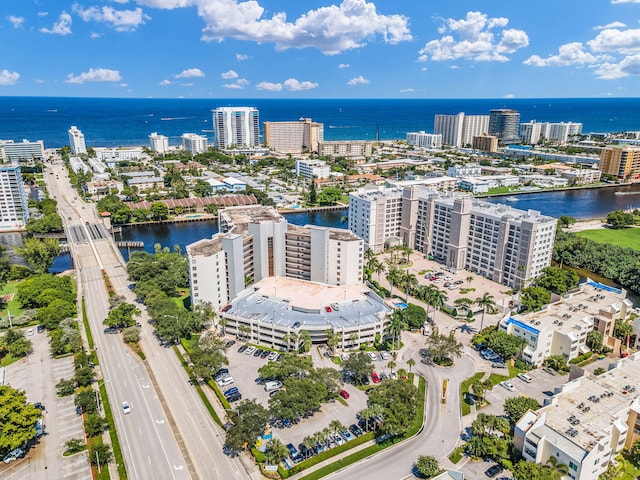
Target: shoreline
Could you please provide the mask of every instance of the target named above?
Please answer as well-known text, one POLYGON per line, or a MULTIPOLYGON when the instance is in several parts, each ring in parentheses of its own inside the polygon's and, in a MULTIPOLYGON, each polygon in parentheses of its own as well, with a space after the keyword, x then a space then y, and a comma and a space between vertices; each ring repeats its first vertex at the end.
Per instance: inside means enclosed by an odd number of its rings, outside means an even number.
POLYGON ((478 195, 474 197, 480 199, 484 198, 505 197, 523 195, 542 193, 547 193, 567 191, 578 190, 585 190, 603 188, 610 188, 628 186, 634 185, 636 183, 628 182, 620 182, 622 183, 608 184, 582 185, 570 187, 561 187, 548 189, 542 188, 533 190, 508 192, 504 193, 498 193, 478 195))

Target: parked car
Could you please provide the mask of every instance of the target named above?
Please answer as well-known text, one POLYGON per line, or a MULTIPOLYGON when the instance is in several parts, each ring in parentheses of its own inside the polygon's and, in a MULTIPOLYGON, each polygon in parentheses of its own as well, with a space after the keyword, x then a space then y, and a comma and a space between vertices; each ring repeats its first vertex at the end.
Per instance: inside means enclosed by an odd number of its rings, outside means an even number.
POLYGON ((332 312, 332 308, 330 306, 326 306, 324 307, 325 311, 325 312, 330 313, 332 312))
POLYGON ((21 448, 16 448, 8 453, 4 458, 3 461, 6 464, 8 464, 24 456, 25 451, 21 448))
POLYGON ((502 362, 496 362, 492 363, 492 368, 506 368, 506 364, 502 362))
POLYGON ((371 352, 368 352, 368 354, 372 361, 374 361, 378 360, 378 358, 375 353, 371 352))
POLYGON ((226 341, 225 347, 229 348, 229 347, 233 346, 236 342, 235 340, 231 340, 227 342, 226 341))
POLYGON ((363 433, 363 431, 355 424, 351 424, 353 425, 350 425, 349 429, 354 436, 357 437, 362 435, 363 433))
POLYGON ((510 383, 506 381, 499 382, 501 386, 510 391, 514 391, 515 389, 515 387, 510 383))
POLYGON ((244 350, 247 350, 248 346, 247 345, 243 345, 238 348, 238 353, 242 353, 246 351, 244 350))
POLYGON ((300 455, 298 451, 293 444, 290 443, 286 445, 286 446, 289 451, 291 459, 295 462, 299 462, 301 458, 300 455))
POLYGON ((254 357, 260 357, 262 355, 263 351, 262 349, 258 349, 254 351, 253 354, 254 357))
POLYGON ((226 397, 232 395, 239 392, 237 387, 232 387, 224 392, 224 396, 226 397))
POLYGON ((233 377, 229 376, 221 379, 217 382, 218 386, 221 387, 227 386, 232 384, 233 383, 234 383, 233 377))
POLYGON ((340 395, 342 398, 347 399, 351 396, 350 395, 345 389, 341 390, 340 395))
POLYGON ((269 353, 268 357, 266 358, 270 361, 271 361, 275 360, 278 356, 279 355, 276 351, 269 353))
POLYGON ((348 442, 354 439, 354 437, 349 431, 345 429, 346 430, 340 430, 339 432, 346 442, 348 442))
POLYGON ((264 358, 268 358, 271 352, 267 351, 269 350, 265 350, 261 353, 260 357, 264 359, 264 358))
POLYGON ((496 464, 491 467, 485 471, 485 475, 490 478, 492 478, 496 476, 504 470, 502 466, 496 464))
POLYGON ((122 404, 122 409, 124 414, 128 414, 131 412, 131 408, 127 401, 124 401, 122 404))
POLYGON ((249 355, 253 354, 256 350, 256 347, 254 346, 249 346, 244 352, 245 355, 249 355))
POLYGON ((382 360, 386 360, 390 357, 389 356, 388 352, 384 351, 383 351, 381 352, 380 353, 380 357, 382 360))
POLYGON ((335 443, 338 447, 339 446, 345 443, 344 439, 339 435, 338 434, 334 434, 332 437, 332 439, 335 443))
POLYGON ((521 373, 516 376, 527 383, 531 383, 532 382, 532 378, 528 375, 524 373, 521 373))
POLYGON ((43 325, 38 325, 37 328, 37 333, 41 333, 44 332, 45 328, 43 325))
POLYGON ((320 442, 316 442, 315 447, 314 445, 314 450, 316 454, 322 453, 324 451, 324 447, 320 442))
POLYGON ((242 395, 238 392, 234 394, 227 397, 227 399, 229 402, 233 402, 238 401, 242 399, 242 395))
POLYGON ((372 380, 374 384, 380 383, 380 379, 379 375, 375 372, 373 372, 371 376, 372 380))

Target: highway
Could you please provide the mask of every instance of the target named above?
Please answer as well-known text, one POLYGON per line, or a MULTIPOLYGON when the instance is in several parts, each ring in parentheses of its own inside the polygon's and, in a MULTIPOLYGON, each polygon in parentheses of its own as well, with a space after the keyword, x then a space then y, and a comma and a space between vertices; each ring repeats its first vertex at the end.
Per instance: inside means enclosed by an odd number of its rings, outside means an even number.
POLYGON ((102 276, 102 269, 108 274, 115 292, 133 302, 135 295, 130 291, 124 260, 98 216, 93 205, 82 202, 70 185, 62 161, 47 166, 45 177, 50 193, 58 202, 58 211, 65 223, 69 243, 78 277, 79 288, 83 291, 88 315, 129 476, 138 479, 175 479, 192 478, 215 479, 242 479, 250 477, 238 459, 231 458, 223 454, 224 433, 214 422, 187 377, 172 349, 163 349, 155 339, 144 306, 139 320, 142 325, 141 344, 147 358, 148 370, 136 355, 124 345, 121 336, 104 334, 102 322, 108 311, 108 297, 102 276), (121 406, 124 400, 131 405, 131 414, 124 415, 121 406))

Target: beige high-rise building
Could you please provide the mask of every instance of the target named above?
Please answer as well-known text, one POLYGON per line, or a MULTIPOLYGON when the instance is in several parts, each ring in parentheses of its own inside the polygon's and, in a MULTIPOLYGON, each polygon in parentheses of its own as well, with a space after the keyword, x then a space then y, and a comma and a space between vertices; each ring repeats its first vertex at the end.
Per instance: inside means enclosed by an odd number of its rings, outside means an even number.
POLYGON ((498 139, 494 136, 485 135, 481 136, 477 136, 473 137, 473 141, 472 145, 473 149, 478 150, 489 152, 497 152, 498 148, 498 139))
POLYGON ((292 154, 301 153, 305 151, 314 152, 318 152, 318 144, 324 140, 324 124, 320 123, 314 122, 309 118, 303 118, 298 121, 288 122, 264 122, 264 141, 266 146, 275 151, 282 153, 290 153, 292 154))
POLYGON ((634 146, 610 146, 602 149, 600 157, 599 168, 602 173, 615 176, 620 179, 627 180, 636 180, 640 179, 640 147, 634 146))

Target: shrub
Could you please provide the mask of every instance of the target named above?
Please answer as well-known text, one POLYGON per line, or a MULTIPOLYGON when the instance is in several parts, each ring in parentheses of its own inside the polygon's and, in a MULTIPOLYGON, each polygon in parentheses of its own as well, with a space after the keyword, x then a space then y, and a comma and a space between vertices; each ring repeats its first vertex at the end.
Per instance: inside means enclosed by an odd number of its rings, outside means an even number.
POLYGON ((582 362, 591 358, 593 354, 592 352, 588 352, 586 353, 581 355, 569 361, 570 364, 578 364, 582 362))
POLYGON ((594 370, 594 375, 598 376, 606 372, 605 368, 599 367, 594 370))

